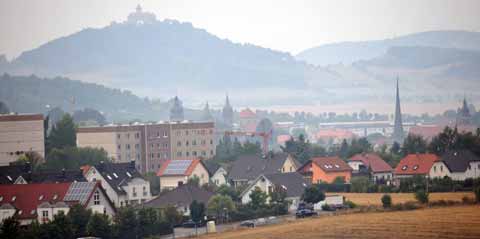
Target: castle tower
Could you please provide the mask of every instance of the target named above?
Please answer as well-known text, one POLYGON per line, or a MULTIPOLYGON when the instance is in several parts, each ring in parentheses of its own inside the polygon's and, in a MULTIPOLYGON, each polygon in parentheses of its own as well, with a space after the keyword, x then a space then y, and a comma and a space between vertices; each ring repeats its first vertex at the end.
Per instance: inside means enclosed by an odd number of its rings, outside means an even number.
POLYGON ((396 96, 394 125, 394 131, 392 135, 392 137, 393 141, 402 144, 404 139, 404 134, 402 118, 401 111, 400 103, 399 88, 399 79, 397 76, 396 87, 396 96))
POLYGON ((173 99, 172 105, 170 109, 170 121, 183 121, 184 119, 184 112, 183 108, 182 103, 179 99, 178 96, 174 96, 176 97, 173 99))
POLYGON ((222 110, 222 115, 225 126, 229 129, 231 129, 233 126, 233 109, 231 105, 230 104, 228 95, 226 95, 226 99, 225 104, 222 110))

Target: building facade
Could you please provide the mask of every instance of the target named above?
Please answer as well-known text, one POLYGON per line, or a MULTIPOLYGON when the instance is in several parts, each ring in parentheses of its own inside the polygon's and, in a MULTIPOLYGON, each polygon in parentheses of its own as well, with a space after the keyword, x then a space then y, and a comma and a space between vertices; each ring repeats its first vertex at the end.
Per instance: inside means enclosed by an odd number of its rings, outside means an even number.
POLYGON ((214 122, 195 122, 184 121, 180 122, 161 122, 154 124, 144 124, 113 126, 93 127, 79 128, 77 131, 77 145, 80 147, 87 147, 102 148, 107 151, 108 155, 114 163, 123 163, 135 161, 137 170, 141 172, 156 172, 165 161, 173 159, 191 159, 202 158, 207 159, 212 158, 215 154, 216 140, 215 142, 214 122))
POLYGON ((19 115, 0 115, 0 166, 8 165, 9 163, 17 160, 19 156, 20 156, 27 152, 32 151, 36 152, 44 158, 45 154, 44 127, 43 116, 42 114, 23 114, 19 115))

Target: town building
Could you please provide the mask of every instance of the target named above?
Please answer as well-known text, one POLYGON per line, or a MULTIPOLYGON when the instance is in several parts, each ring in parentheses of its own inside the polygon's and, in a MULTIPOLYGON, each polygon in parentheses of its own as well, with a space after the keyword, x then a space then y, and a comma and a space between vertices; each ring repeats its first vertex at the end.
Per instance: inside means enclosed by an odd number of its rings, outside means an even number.
POLYGON ((222 114, 223 122, 225 130, 232 130, 233 128, 233 120, 234 114, 232 106, 231 107, 229 99, 228 94, 226 97, 225 104, 222 110, 222 114))
POLYGON ((292 155, 285 153, 276 153, 274 154, 269 154, 265 156, 256 154, 239 156, 237 160, 234 161, 231 167, 230 171, 228 175, 228 179, 234 187, 238 187, 247 185, 251 183, 261 175, 279 173, 283 173, 296 172, 300 165, 297 161, 292 155))
POLYGON ((226 169, 218 165, 215 165, 205 164, 210 176, 210 183, 212 183, 216 185, 216 186, 227 185, 228 185, 227 177, 228 173, 226 169))
POLYGON ((91 166, 86 169, 85 178, 91 182, 100 182, 106 193, 116 207, 120 207, 139 204, 151 199, 150 185, 149 181, 145 180, 136 169, 133 161, 129 163, 101 163, 97 165, 91 166))
POLYGON ((436 161, 433 164, 429 171, 429 178, 442 178, 447 176, 454 180, 464 180, 468 178, 474 179, 480 177, 480 158, 478 157, 470 151, 466 150, 461 150, 457 151, 456 150, 452 151, 449 151, 444 154, 436 161))
POLYGON ((309 182, 314 183, 331 183, 338 178, 342 178, 344 182, 349 183, 351 178, 352 168, 348 164, 338 157, 319 157, 313 158, 306 163, 298 169, 298 172, 302 174, 309 182))
POLYGON ((422 154, 419 153, 415 154, 409 154, 402 159, 396 167, 394 172, 395 184, 398 185, 401 179, 406 178, 410 178, 416 175, 422 176, 426 176, 429 174, 430 170, 434 163, 439 159, 437 155, 428 153, 422 154))
POLYGON ((189 206, 195 199, 198 203, 202 203, 206 206, 211 197, 215 195, 214 193, 192 184, 183 184, 171 190, 163 191, 160 195, 138 207, 147 208, 165 208, 169 206, 172 206, 176 208, 178 212, 185 216, 190 216, 190 211, 189 206))
POLYGON ((258 121, 256 114, 251 110, 248 108, 245 109, 239 112, 239 125, 241 130, 247 132, 255 132, 257 127, 258 121))
MULTIPOLYGON (((289 210, 296 210, 306 187, 310 186, 310 182, 306 181, 300 173, 294 172, 288 172, 290 173, 285 173, 263 174, 256 178, 240 195, 241 200, 242 204, 246 204, 251 201, 250 194, 257 188, 258 188, 269 196, 276 190, 283 190, 286 194, 286 200, 289 201, 289 210)), ((271 198, 268 198, 267 203, 270 203, 271 198)))
POLYGON ((197 159, 188 159, 186 160, 170 160, 165 162, 159 170, 157 174, 159 178, 160 182, 160 191, 168 190, 173 189, 179 186, 179 185, 186 184, 190 178, 198 178, 200 186, 209 182, 209 173, 207 169, 201 160, 197 159))
POLYGON ((45 154, 44 127, 44 119, 42 114, 9 114, 7 115, 0 115, 0 166, 9 165, 10 162, 16 161, 19 157, 27 152, 32 151, 38 153, 44 158, 45 154))
POLYGON ((347 161, 349 166, 353 169, 352 174, 354 176, 357 174, 363 174, 364 172, 371 178, 374 183, 381 184, 390 184, 393 179, 393 168, 381 158, 378 154, 372 153, 361 153, 353 156, 347 161))
POLYGON ((71 206, 75 204, 79 204, 93 212, 101 213, 111 216, 115 215, 115 209, 112 203, 99 183, 95 182, 71 182, 67 183, 52 183, 30 184, 22 184, 0 185, 0 222, 9 217, 13 217, 19 220, 22 225, 27 225, 34 221, 41 223, 52 221, 55 215, 61 212, 67 214, 71 206))
POLYGON ((215 124, 212 122, 195 122, 183 121, 181 122, 160 122, 153 124, 139 124, 115 126, 91 127, 79 128, 77 131, 77 145, 80 147, 87 147, 102 148, 107 151, 108 155, 114 163, 122 163, 135 161, 137 170, 141 172, 156 172, 165 161, 173 159, 192 159, 199 158, 208 159, 214 157, 216 144, 215 139, 215 124))

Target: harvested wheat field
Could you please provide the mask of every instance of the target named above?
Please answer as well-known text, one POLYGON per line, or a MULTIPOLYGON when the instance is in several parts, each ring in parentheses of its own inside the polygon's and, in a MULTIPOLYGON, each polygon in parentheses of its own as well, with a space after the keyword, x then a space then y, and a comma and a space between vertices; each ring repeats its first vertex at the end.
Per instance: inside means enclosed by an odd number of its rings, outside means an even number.
MULTIPOLYGON (((356 204, 365 206, 370 205, 381 205, 381 197, 385 194, 381 193, 327 193, 327 195, 341 195, 345 196, 346 200, 350 200, 356 204)), ((474 199, 474 194, 471 192, 451 192, 447 193, 430 193, 430 201, 446 200, 456 201, 461 202, 463 197, 469 197, 470 199, 474 199)), ((408 201, 416 201, 413 193, 391 193, 392 203, 404 203, 408 201)))
POLYGON ((293 221, 289 223, 255 228, 253 229, 243 229, 212 235, 205 235, 200 238, 223 239, 276 239, 280 238, 297 239, 326 238, 473 238, 480 239, 480 206, 461 206, 423 209, 419 210, 409 211, 366 213, 349 214, 336 216, 327 216, 293 221))

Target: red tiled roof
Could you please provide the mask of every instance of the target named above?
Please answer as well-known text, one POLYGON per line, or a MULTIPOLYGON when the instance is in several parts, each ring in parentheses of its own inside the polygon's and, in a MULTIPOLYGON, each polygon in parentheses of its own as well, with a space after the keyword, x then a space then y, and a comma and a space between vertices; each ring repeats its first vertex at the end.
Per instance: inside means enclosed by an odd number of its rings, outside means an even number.
POLYGON ((379 155, 372 153, 367 153, 365 154, 357 154, 348 160, 351 161, 361 161, 367 168, 370 167, 373 173, 374 172, 389 172, 393 171, 392 167, 383 160, 379 155))
POLYGON ((348 171, 352 171, 352 169, 348 164, 338 157, 334 156, 336 157, 319 157, 313 158, 310 160, 314 163, 324 171, 327 172, 333 172, 348 171))
POLYGON ((316 136, 317 139, 328 138, 346 138, 344 139, 351 138, 352 138, 356 135, 350 131, 346 130, 338 129, 322 129, 317 132, 315 136, 316 136))
POLYGON ((409 154, 401 160, 395 169, 395 174, 402 175, 424 175, 429 173, 430 169, 435 161, 439 159, 435 154, 409 154))
POLYGON ((3 204, 8 203, 14 206, 18 210, 17 215, 19 219, 24 219, 37 218, 37 214, 36 210, 38 206, 39 205, 44 202, 54 203, 62 201, 69 188, 71 183, 43 183, 41 184, 18 184, 0 185, 0 196, 3 197, 0 205, 3 204), (35 214, 31 214, 32 210, 35 210, 35 214), (16 197, 14 201, 12 201, 12 197, 16 197), (18 214, 21 209, 22 213, 18 214), (58 196, 54 199, 54 195, 58 196), (43 195, 42 199, 39 198, 43 195))
POLYGON ((248 108, 247 108, 243 110, 239 113, 239 117, 242 118, 252 118, 256 117, 256 115, 253 111, 248 108))

